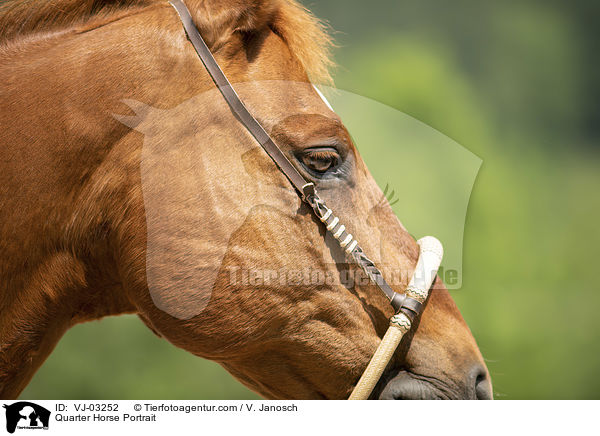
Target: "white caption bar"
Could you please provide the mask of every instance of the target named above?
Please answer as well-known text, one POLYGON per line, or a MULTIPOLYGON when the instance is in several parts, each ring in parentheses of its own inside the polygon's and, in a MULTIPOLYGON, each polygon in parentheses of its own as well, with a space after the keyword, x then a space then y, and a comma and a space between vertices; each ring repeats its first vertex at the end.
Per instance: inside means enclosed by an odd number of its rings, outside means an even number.
POLYGON ((266 435, 347 434, 372 435, 378 432, 388 433, 393 429, 395 433, 410 435, 453 434, 464 436, 473 435, 542 434, 546 435, 587 434, 597 430, 596 417, 598 401, 556 401, 434 402, 420 402, 366 401, 358 402, 336 401, 146 401, 22 401, 5 401, 6 408, 0 414, 1 427, 11 426, 15 435, 24 436, 30 434, 38 436, 63 435, 99 435, 142 434, 146 435, 221 434, 266 435))

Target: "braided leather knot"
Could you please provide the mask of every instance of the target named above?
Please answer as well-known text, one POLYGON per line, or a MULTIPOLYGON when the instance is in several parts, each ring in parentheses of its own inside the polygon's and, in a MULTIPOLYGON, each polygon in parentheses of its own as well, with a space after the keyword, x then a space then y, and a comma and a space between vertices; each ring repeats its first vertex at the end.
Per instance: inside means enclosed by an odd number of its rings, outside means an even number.
POLYGON ((424 290, 419 288, 415 286, 408 286, 405 293, 407 296, 412 298, 420 302, 420 303, 424 303, 427 298, 428 294, 428 290, 424 290))
POLYGON ((410 320, 405 314, 401 313, 398 313, 390 318, 390 326, 396 327, 402 331, 402 334, 404 334, 410 330, 411 326, 411 322, 410 320))
POLYGON ((427 235, 419 240, 420 252, 423 253, 428 252, 433 253, 442 260, 443 254, 443 248, 440 242, 436 239, 427 235))

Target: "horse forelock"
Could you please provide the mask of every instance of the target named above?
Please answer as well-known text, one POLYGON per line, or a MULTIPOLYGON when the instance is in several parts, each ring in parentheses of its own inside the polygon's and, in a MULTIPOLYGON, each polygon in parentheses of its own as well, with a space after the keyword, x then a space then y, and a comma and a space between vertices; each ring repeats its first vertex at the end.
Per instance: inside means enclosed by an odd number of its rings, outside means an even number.
MULTIPOLYGON (((287 43, 291 51, 300 62, 313 82, 331 84, 330 68, 333 64, 331 57, 332 39, 328 33, 327 25, 294 0, 186 0, 186 4, 189 8, 197 25, 211 48, 220 46, 233 32, 252 32, 268 26, 287 43)), ((0 44, 26 39, 36 34, 64 30, 77 26, 91 25, 98 26, 114 18, 117 14, 145 7, 168 4, 168 0, 50 0, 42 2, 34 0, 6 0, 0 7, 0 44)))

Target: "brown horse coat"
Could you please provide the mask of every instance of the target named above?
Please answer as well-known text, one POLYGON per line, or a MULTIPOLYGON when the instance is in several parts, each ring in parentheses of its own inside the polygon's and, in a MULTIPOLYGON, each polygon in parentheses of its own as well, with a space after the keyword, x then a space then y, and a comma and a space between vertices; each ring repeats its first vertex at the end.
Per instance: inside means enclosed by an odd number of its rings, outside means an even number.
MULTIPOLYGON (((262 193, 214 197, 218 187, 193 189, 208 162, 217 162, 219 158, 240 159, 235 148, 252 142, 228 112, 183 31, 175 11, 163 0, 59 0, 50 2, 7 1, 0 10, 0 253, 0 398, 17 397, 66 330, 77 323, 123 313, 137 313, 150 328, 173 343, 197 355, 217 361, 247 386, 269 398, 346 398, 372 355, 392 311, 387 302, 370 283, 346 287, 340 277, 344 257, 323 238, 323 231, 267 156, 247 148, 242 163, 245 173, 262 181, 262 193), (192 283, 206 248, 214 242, 202 226, 216 229, 244 207, 245 217, 227 239, 222 259, 213 262, 216 269, 213 289, 190 290, 209 293, 202 309, 179 317, 164 307, 189 307, 178 284, 192 283), (176 196, 160 216, 166 224, 151 229, 143 170, 168 164, 176 170, 149 173, 167 178, 176 196), (258 282, 250 287, 231 279, 231 270, 318 270, 333 277, 333 282, 258 282), (157 243, 163 250, 156 269, 148 259, 157 243), (145 155, 145 137, 153 136, 158 152, 145 155), (196 144, 202 144, 202 161, 188 158, 196 144)), ((416 262, 417 246, 388 207, 338 117, 325 106, 308 81, 328 81, 328 39, 320 23, 292 0, 187 0, 194 19, 228 77, 240 90, 245 102, 301 171, 313 180, 309 167, 313 148, 323 146, 343 162, 343 175, 318 180, 319 191, 365 248, 383 263, 405 272, 397 287, 402 290, 416 262)), ((394 398, 472 398, 490 395, 490 383, 477 387, 488 375, 475 341, 443 285, 438 283, 412 340, 407 338, 381 387, 394 398), (385 382, 394 377, 414 384, 397 388, 385 382)), ((236 172, 222 179, 233 186, 243 175, 236 172)))

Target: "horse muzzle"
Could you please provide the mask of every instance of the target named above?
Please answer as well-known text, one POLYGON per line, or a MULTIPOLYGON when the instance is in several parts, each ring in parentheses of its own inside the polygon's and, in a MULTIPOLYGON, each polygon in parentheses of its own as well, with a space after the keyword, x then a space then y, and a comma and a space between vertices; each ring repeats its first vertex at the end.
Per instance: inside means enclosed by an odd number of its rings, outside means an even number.
POLYGON ((493 400, 491 383, 486 368, 477 362, 467 371, 463 380, 446 382, 438 378, 419 375, 404 370, 391 377, 385 377, 370 398, 384 400, 436 400, 440 399, 469 400, 493 400))

